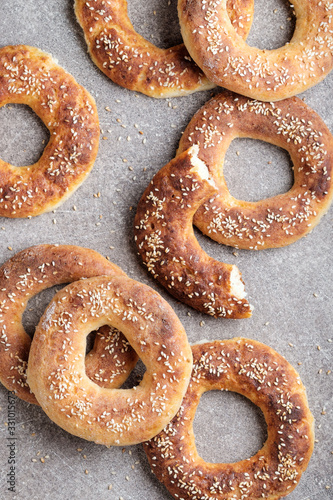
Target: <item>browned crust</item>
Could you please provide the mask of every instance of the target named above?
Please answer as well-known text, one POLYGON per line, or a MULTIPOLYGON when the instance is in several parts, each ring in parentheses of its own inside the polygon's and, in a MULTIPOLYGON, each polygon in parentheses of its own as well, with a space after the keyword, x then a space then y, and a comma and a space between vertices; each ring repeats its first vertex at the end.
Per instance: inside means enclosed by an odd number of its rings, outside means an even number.
POLYGON ((95 102, 91 95, 82 87, 63 69, 55 63, 51 56, 33 47, 20 45, 3 47, 0 51, 0 106, 10 103, 28 104, 49 129, 50 139, 37 163, 23 167, 17 167, 0 160, 0 216, 16 218, 21 217, 35 216, 53 209, 64 201, 79 187, 90 171, 97 155, 99 136, 99 122, 95 102))
POLYGON ((155 438, 143 445, 153 472, 175 498, 180 499, 205 498, 213 500, 260 499, 276 500, 287 495, 295 488, 307 466, 314 448, 313 418, 308 406, 305 389, 296 371, 285 359, 271 348, 255 341, 242 338, 235 338, 231 340, 210 342, 193 346, 193 368, 191 381, 179 412, 167 427, 155 438), (199 457, 195 445, 193 429, 193 422, 197 406, 203 393, 213 389, 238 392, 248 398, 263 411, 267 425, 268 437, 262 449, 249 459, 234 463, 208 463, 199 457))
POLYGON ((251 316, 251 309, 246 299, 235 297, 232 291, 231 280, 233 269, 238 271, 236 267, 217 261, 206 254, 200 246, 193 232, 192 220, 195 212, 203 202, 216 193, 216 189, 193 170, 192 153, 187 151, 177 157, 164 167, 157 173, 144 193, 138 205, 134 225, 135 240, 143 261, 154 277, 177 299, 200 311, 216 317, 243 318, 251 316))
MULTIPOLYGON (((22 322, 23 313, 30 298, 49 287, 99 275, 126 275, 123 271, 96 252, 90 249, 69 245, 38 245, 21 251, 4 263, 0 270, 0 380, 3 385, 22 399, 30 403, 38 404, 27 383, 26 376, 26 370, 31 342, 29 335, 25 332, 22 322)), ((94 348, 95 354, 88 355, 87 369, 91 377, 104 367, 104 361, 100 360, 101 350, 105 351, 110 340, 105 339, 101 336, 97 336, 94 348)), ((122 383, 122 378, 116 378, 113 383, 122 383)), ((117 363, 113 363, 109 369, 116 370, 117 363)), ((134 353, 128 352, 129 360, 133 359, 134 353)), ((117 345, 114 345, 115 350, 120 350, 117 345)), ((128 371, 133 367, 129 364, 128 371)), ((95 375, 94 380, 98 383, 95 375)))
POLYGON ((230 92, 224 91, 205 104, 194 116, 183 134, 178 151, 182 152, 195 143, 199 146, 199 156, 206 164, 219 190, 219 195, 206 201, 195 214, 194 223, 202 232, 220 243, 244 249, 261 249, 285 246, 294 242, 311 231, 329 207, 333 196, 333 138, 328 128, 319 116, 300 99, 295 97, 275 103, 265 103, 252 100, 230 92), (223 174, 223 163, 225 154, 232 140, 237 137, 248 137, 269 142, 285 149, 289 152, 293 162, 294 186, 286 193, 256 202, 250 202, 234 199, 228 190, 223 174))
POLYGON ((333 66, 333 3, 329 0, 297 0, 292 2, 297 18, 296 27, 292 40, 282 47, 274 50, 262 50, 249 46, 235 31, 229 20, 224 0, 178 0, 178 12, 183 40, 191 56, 209 79, 217 84, 246 96, 265 101, 275 101, 296 95, 319 82, 330 72, 333 66))
POLYGON ((177 412, 188 385, 192 367, 192 354, 184 329, 170 306, 152 289, 125 276, 99 277, 74 282, 56 294, 40 321, 32 342, 27 372, 27 379, 39 403, 51 419, 67 431, 88 440, 107 445, 127 445, 141 442, 157 434, 177 412), (98 386, 87 377, 84 368, 84 357, 86 338, 89 332, 103 325, 113 326, 122 331, 147 368, 140 386, 130 389, 106 389, 98 386))
MULTIPOLYGON (((199 90, 209 89, 215 86, 204 75, 198 67, 192 60, 183 44, 167 49, 161 49, 146 40, 134 30, 127 13, 127 0, 75 0, 75 12, 78 20, 84 32, 89 52, 95 64, 114 82, 126 88, 137 91, 152 97, 169 97, 186 95, 199 90)), ((250 29, 253 13, 253 0, 228 0, 228 10, 232 23, 240 36, 246 37, 250 29)))

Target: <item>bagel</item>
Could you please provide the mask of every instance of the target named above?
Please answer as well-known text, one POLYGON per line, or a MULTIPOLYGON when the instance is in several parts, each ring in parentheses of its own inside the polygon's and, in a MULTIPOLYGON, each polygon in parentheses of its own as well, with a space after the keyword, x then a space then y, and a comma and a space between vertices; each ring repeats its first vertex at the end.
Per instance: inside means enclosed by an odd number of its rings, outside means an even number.
MULTIPOLYGON (((189 94, 196 91, 214 88, 214 84, 208 80, 192 60, 183 44, 167 49, 161 49, 149 42, 136 32, 128 17, 126 0, 75 0, 75 11, 77 19, 83 30, 90 55, 93 61, 100 70, 114 82, 128 89, 137 91, 152 97, 158 98, 180 96, 189 94)), ((254 0, 228 0, 228 13, 230 17, 230 21, 239 35, 245 38, 249 32, 252 21, 254 0)))
POLYGON ((99 122, 95 102, 89 93, 75 81, 73 77, 55 63, 51 56, 34 47, 19 45, 0 48, 0 107, 9 103, 27 104, 38 115, 50 132, 50 139, 38 161, 33 165, 22 167, 16 167, 0 159, 0 216, 15 218, 35 216, 51 210, 61 204, 75 191, 88 175, 94 163, 97 154, 99 137, 99 122))
POLYGON ((142 259, 148 270, 173 296, 197 310, 216 317, 243 318, 251 316, 251 309, 245 295, 244 287, 239 270, 235 265, 230 265, 217 261, 206 254, 200 246, 194 234, 192 222, 194 214, 205 200, 217 193, 214 183, 209 178, 207 167, 197 156, 199 147, 194 146, 170 162, 157 173, 144 193, 138 205, 134 223, 135 241, 142 259))
POLYGON ((313 418, 308 407, 305 390, 296 371, 286 360, 271 348, 255 341, 242 338, 235 338, 231 340, 210 342, 193 346, 193 368, 191 380, 179 412, 162 432, 144 445, 144 449, 153 472, 166 487, 175 499, 240 500, 246 499, 257 500, 264 498, 268 500, 276 500, 287 495, 295 488, 307 466, 314 448, 313 418), (212 390, 224 390, 237 392, 248 398, 256 405, 260 407, 266 419, 268 436, 262 448, 253 457, 234 463, 207 463, 197 454, 193 429, 193 422, 198 404, 203 393, 212 390))
POLYGON ((261 50, 250 46, 238 35, 230 22, 226 7, 226 0, 178 0, 178 12, 183 40, 192 58, 211 81, 230 90, 255 99, 272 102, 291 97, 320 82, 333 68, 333 3, 329 0, 293 0, 292 4, 296 15, 296 27, 291 41, 282 47, 274 50, 261 50))
POLYGON ((291 98, 275 103, 264 103, 224 91, 205 104, 193 117, 181 138, 178 153, 185 151, 193 144, 199 145, 199 158, 204 161, 218 189, 218 196, 213 196, 200 207, 194 217, 194 224, 204 233, 220 243, 244 249, 261 249, 285 246, 294 242, 311 231, 329 207, 333 194, 333 137, 321 118, 299 98, 291 98), (223 175, 223 163, 225 154, 232 140, 237 137, 248 137, 265 141, 285 149, 289 152, 293 164, 294 184, 288 192, 256 202, 249 202, 236 199, 230 194, 223 175))
POLYGON ((32 342, 27 369, 27 380, 40 405, 51 419, 65 430, 79 437, 105 445, 129 445, 144 441, 159 433, 177 412, 188 385, 192 367, 192 353, 183 327, 171 307, 152 289, 125 276, 101 276, 72 283, 57 293, 39 322, 32 342), (140 384, 132 389, 107 389, 97 385, 86 376, 84 364, 86 337, 90 332, 103 325, 112 326, 122 331, 145 365, 146 371, 140 384))
MULTIPOLYGON (((17 253, 0 268, 0 381, 8 390, 12 391, 20 398, 30 403, 38 404, 36 399, 32 393, 26 379, 26 371, 31 341, 22 324, 22 318, 28 302, 33 296, 52 286, 100 275, 126 275, 123 271, 93 250, 69 245, 37 245, 17 253)), ((121 352, 125 348, 118 334, 114 333, 114 337, 103 330, 97 337, 92 351, 87 357, 87 372, 96 382, 114 384, 121 384, 133 367, 137 359, 131 348, 127 347, 126 355, 121 352), (124 355, 130 364, 124 365, 124 355), (112 359, 116 350, 119 358, 112 359), (109 352, 110 356, 104 356, 109 352)))

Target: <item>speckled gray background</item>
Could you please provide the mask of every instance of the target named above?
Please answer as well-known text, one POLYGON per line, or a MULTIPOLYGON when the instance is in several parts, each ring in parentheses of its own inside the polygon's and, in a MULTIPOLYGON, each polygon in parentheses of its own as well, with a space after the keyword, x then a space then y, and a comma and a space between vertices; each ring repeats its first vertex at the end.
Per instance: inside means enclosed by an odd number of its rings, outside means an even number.
MULTIPOLYGON (((149 277, 137 257, 133 243, 132 226, 136 204, 152 176, 174 156, 181 133, 194 113, 210 96, 211 92, 198 93, 189 97, 155 100, 117 87, 96 68, 87 54, 82 32, 75 19, 72 0, 2 0, 0 12, 0 45, 23 43, 36 46, 52 54, 96 98, 102 131, 99 154, 92 173, 75 194, 55 212, 29 220, 0 219, 0 264, 19 250, 38 243, 67 243, 90 247, 108 256, 131 276, 157 289, 174 307, 185 327, 191 344, 204 338, 212 340, 244 336, 267 343, 283 355, 297 368, 308 391, 309 403, 316 420, 316 446, 311 462, 298 487, 287 499, 294 500, 329 500, 333 496, 332 469, 332 373, 332 298, 333 276, 332 239, 333 213, 332 208, 309 236, 286 248, 257 252, 241 251, 218 245, 197 234, 201 244, 209 254, 223 261, 237 264, 242 272, 249 298, 255 308, 252 319, 233 321, 206 317, 175 301, 149 277)), ((7 492, 7 391, 0 386, 0 499, 32 499, 167 500, 172 498, 152 475, 141 446, 108 449, 69 435, 50 421, 40 409, 16 399, 16 426, 17 446, 16 493, 7 492)), ((259 449, 265 438, 265 424, 259 411, 243 397, 231 394, 213 392, 203 396, 195 421, 196 442, 201 456, 210 461, 233 461, 245 458, 259 449)), ((292 183, 290 159, 286 153, 273 146, 243 138, 234 142, 229 149, 225 164, 225 173, 230 190, 236 197, 254 200, 286 191, 292 183)), ((17 165, 29 164, 39 158, 48 135, 46 129, 28 108, 8 105, 0 110, 0 157, 17 165)), ((175 1, 129 0, 129 11, 136 30, 164 48, 180 41, 175 1)), ((255 0, 255 19, 248 42, 263 48, 278 47, 290 38, 293 28, 288 2, 280 0, 255 0)), ((319 113, 333 133, 332 95, 333 79, 332 73, 320 84, 303 95, 307 103, 319 113)), ((31 333, 53 292, 49 291, 33 300, 24 319, 26 328, 31 333)))

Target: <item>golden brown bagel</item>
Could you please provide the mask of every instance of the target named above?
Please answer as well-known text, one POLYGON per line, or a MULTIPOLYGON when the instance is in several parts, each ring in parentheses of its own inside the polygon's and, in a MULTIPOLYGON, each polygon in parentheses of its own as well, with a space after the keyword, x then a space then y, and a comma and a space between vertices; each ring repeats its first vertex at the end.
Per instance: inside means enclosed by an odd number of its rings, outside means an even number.
MULTIPOLYGON (((208 80, 192 60, 183 44, 167 49, 161 49, 149 42, 136 32, 128 17, 126 0, 75 0, 75 12, 78 20, 84 32, 90 55, 95 64, 114 82, 128 89, 138 91, 152 97, 160 98, 186 95, 196 91, 209 89, 216 86, 208 80)), ((253 15, 253 0, 228 0, 228 13, 230 17, 230 21, 239 35, 245 38, 249 32, 253 15)))
POLYGON ((230 92, 224 91, 205 104, 194 116, 187 127, 181 139, 178 152, 182 152, 194 144, 199 146, 199 158, 206 164, 219 192, 218 196, 214 195, 199 208, 194 217, 194 224, 204 233, 220 243, 244 249, 261 249, 285 246, 297 240, 311 231, 328 209, 333 197, 333 138, 329 130, 320 117, 299 98, 292 98, 275 103, 265 103, 252 100, 230 92), (247 137, 263 140, 285 149, 289 152, 293 163, 294 183, 289 192, 255 202, 249 202, 236 199, 230 194, 223 175, 224 156, 232 140, 238 137, 247 137))
POLYGON ((236 32, 229 19, 226 6, 226 0, 178 0, 178 12, 183 40, 192 58, 211 81, 228 89, 252 98, 270 102, 288 98, 304 91, 322 80, 333 68, 333 3, 329 0, 298 0, 292 1, 296 16, 296 28, 291 41, 282 47, 274 50, 262 50, 249 46, 236 32))
POLYGON ((99 277, 74 282, 57 293, 39 322, 33 339, 28 362, 27 380, 39 403, 50 418, 61 427, 73 434, 97 443, 107 445, 127 445, 141 442, 157 434, 177 412, 188 385, 192 367, 192 353, 183 327, 171 307, 152 289, 125 276, 99 277), (89 332, 104 325, 113 326, 122 331, 145 365, 146 371, 140 384, 132 389, 108 389, 98 386, 86 376, 84 364, 86 337, 89 332))
MULTIPOLYGON (((96 252, 86 248, 68 245, 37 245, 17 253, 0 267, 0 381, 8 390, 12 391, 20 398, 30 403, 38 404, 26 380, 26 371, 31 341, 22 324, 22 316, 29 300, 41 291, 53 286, 99 275, 126 275, 123 271, 96 252)), ((126 354, 121 353, 124 347, 118 333, 110 337, 105 330, 97 336, 93 350, 87 357, 87 373, 97 383, 104 373, 103 379, 107 378, 109 384, 121 384, 133 367, 137 359, 131 348, 127 348, 126 354), (130 364, 122 365, 124 370, 120 370, 118 362, 123 363, 127 359, 130 364), (112 360, 116 349, 120 359, 112 360), (109 356, 104 355, 109 352, 109 356)))
POLYGON ((194 234, 192 222, 196 210, 210 197, 217 193, 215 185, 209 178, 207 167, 197 156, 198 147, 194 146, 174 159, 157 173, 144 193, 138 205, 134 226, 135 241, 144 263, 155 278, 177 299, 200 311, 216 317, 243 318, 251 316, 251 309, 245 297, 244 287, 239 270, 235 265, 229 265, 218 261, 208 256, 200 246, 194 234))
POLYGON ((190 384, 179 411, 171 422, 161 433, 144 445, 152 471, 176 499, 245 500, 258 500, 262 499, 275 500, 285 496, 295 488, 307 466, 314 448, 313 418, 308 407, 305 390, 296 371, 286 360, 271 348, 255 341, 242 338, 235 338, 231 340, 210 342, 193 346, 193 370, 190 384), (266 419, 268 436, 264 445, 253 457, 234 463, 207 463, 197 453, 193 428, 193 422, 198 404, 203 393, 211 390, 225 390, 237 392, 248 398, 261 409, 266 419))
POLYGON ((34 47, 20 45, 3 47, 0 51, 0 106, 10 103, 28 104, 44 123, 50 133, 50 139, 38 161, 33 165, 22 167, 16 167, 0 159, 0 216, 16 218, 21 217, 35 216, 51 210, 61 204, 75 191, 88 175, 94 163, 97 154, 99 135, 99 123, 95 102, 91 95, 75 81, 73 77, 55 63, 51 56, 34 47))

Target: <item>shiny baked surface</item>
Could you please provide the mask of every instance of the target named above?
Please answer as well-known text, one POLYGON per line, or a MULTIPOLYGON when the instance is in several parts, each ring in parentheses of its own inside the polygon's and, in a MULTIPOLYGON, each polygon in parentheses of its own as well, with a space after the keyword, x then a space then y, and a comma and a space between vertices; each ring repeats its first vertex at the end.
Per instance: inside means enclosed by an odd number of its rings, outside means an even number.
MULTIPOLYGON (((211 96, 211 92, 198 92, 184 98, 152 99, 114 84, 91 62, 81 28, 76 21, 72 0, 60 0, 50 3, 43 0, 13 0, 2 4, 0 22, 3 44, 28 43, 52 54, 96 99, 102 131, 98 158, 86 182, 57 210, 32 219, 0 220, 1 265, 17 251, 42 242, 74 244, 92 248, 122 267, 129 276, 145 283, 157 290, 176 310, 193 344, 204 338, 210 340, 231 338, 239 335, 255 339, 271 346, 296 367, 307 390, 311 410, 316 420, 316 446, 311 461, 297 488, 286 499, 315 498, 331 500, 331 453, 329 438, 333 422, 327 402, 331 393, 331 349, 330 338, 333 256, 331 251, 332 217, 331 209, 311 234, 288 247, 260 252, 252 252, 219 245, 195 231, 201 246, 213 258, 236 265, 242 272, 250 302, 254 305, 253 318, 237 321, 209 318, 172 298, 147 272, 136 252, 132 228, 137 204, 153 176, 174 157, 181 135, 194 114, 211 96)), ((54 425, 40 409, 17 400, 16 409, 20 424, 17 433, 21 443, 19 454, 22 483, 17 484, 19 499, 29 500, 37 490, 42 498, 85 497, 164 500, 173 498, 151 473, 141 446, 109 449, 72 437, 54 425)), ((196 442, 199 452, 208 461, 242 460, 260 448, 264 426, 255 409, 235 394, 209 392, 204 395, 197 412, 195 424, 196 442), (232 432, 224 434, 223 449, 214 413, 232 432), (220 414, 221 396, 225 409, 220 414), (206 426, 207 418, 213 423, 206 426)), ((287 153, 265 142, 243 138, 234 141, 227 152, 224 168, 227 184, 233 196, 253 201, 289 190, 291 164, 287 153)), ((175 2, 146 2, 131 0, 129 4, 130 18, 137 31, 162 48, 181 43, 175 2)), ((30 142, 36 141, 38 148, 42 148, 43 133, 37 123, 22 114, 19 106, 6 106, 1 109, 0 157, 17 165, 16 155, 19 148, 24 161, 23 148, 31 151, 30 142), (27 121, 32 133, 23 126, 27 121)), ((248 42, 265 48, 272 39, 275 47, 288 40, 292 23, 284 0, 255 0, 255 15, 248 42)), ((331 73, 323 82, 302 95, 308 105, 318 113, 332 132, 333 124, 330 104, 333 82, 331 73)), ((53 294, 46 292, 25 314, 25 323, 32 332, 53 294)), ((7 421, 7 390, 0 388, 1 423, 7 421)), ((1 456, 7 457, 6 441, 0 440, 1 456)), ((6 460, 1 462, 2 473, 7 473, 6 460)))
POLYGON ((0 49, 0 107, 9 104, 24 104, 29 106, 45 124, 50 134, 50 139, 38 161, 31 166, 17 167, 0 159, 0 216, 15 218, 36 216, 56 208, 68 198, 80 185, 85 179, 93 166, 97 154, 99 135, 99 124, 96 106, 93 98, 74 78, 56 63, 52 56, 34 47, 20 45, 16 46, 6 46, 0 49))

